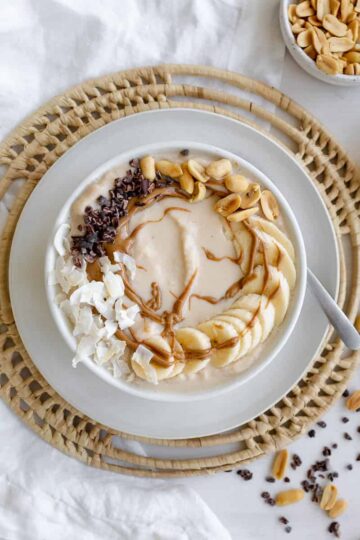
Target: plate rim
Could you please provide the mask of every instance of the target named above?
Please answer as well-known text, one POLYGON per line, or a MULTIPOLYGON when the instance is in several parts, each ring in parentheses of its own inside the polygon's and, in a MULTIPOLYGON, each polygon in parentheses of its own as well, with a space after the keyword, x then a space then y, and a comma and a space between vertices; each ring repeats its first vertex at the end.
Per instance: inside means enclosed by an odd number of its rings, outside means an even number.
MULTIPOLYGON (((61 166, 61 161, 70 155, 89 140, 90 137, 114 124, 118 124, 127 118, 132 118, 147 115, 173 113, 191 112, 197 115, 203 115, 225 120, 235 125, 240 125, 244 128, 255 132, 256 134, 274 145, 292 161, 306 178, 307 182, 312 183, 310 176, 301 162, 299 162, 286 146, 275 138, 270 134, 263 131, 244 121, 232 118, 226 115, 218 113, 200 110, 193 107, 179 107, 175 109, 162 109, 146 111, 118 119, 101 127, 80 140, 62 155, 48 170, 37 184, 28 199, 22 211, 23 212, 29 200, 39 187, 50 170, 55 166, 61 166)), ((326 217, 330 227, 334 243, 336 262, 336 275, 335 298, 337 298, 339 291, 339 248, 335 231, 325 204, 318 190, 313 185, 313 190, 324 209, 326 217)), ((262 410, 251 416, 254 418, 273 406, 278 401, 286 395, 289 391, 303 376, 322 347, 328 331, 329 326, 327 326, 319 343, 317 350, 313 355, 311 361, 306 366, 301 374, 296 381, 292 383, 290 387, 262 410)), ((203 434, 185 435, 150 435, 154 439, 168 438, 169 439, 194 438, 219 433, 219 429, 214 429, 203 434)), ((21 222, 21 214, 14 233, 12 243, 9 264, 9 280, 10 298, 12 298, 11 289, 12 270, 11 269, 13 248, 17 235, 19 223, 21 222)), ((249 419, 225 428, 221 428, 220 432, 235 429, 249 420, 249 419)), ((131 435, 148 437, 148 435, 139 434, 136 430, 132 431, 126 430, 131 435)), ((65 398, 54 386, 54 390, 66 401, 72 404, 71 399, 65 398)), ((84 414, 83 409, 77 405, 72 405, 84 414)), ((99 422, 104 423, 103 421, 94 419, 99 422)), ((16 316, 14 311, 15 323, 16 321, 16 316)), ((35 364, 38 369, 41 372, 40 368, 35 364)))

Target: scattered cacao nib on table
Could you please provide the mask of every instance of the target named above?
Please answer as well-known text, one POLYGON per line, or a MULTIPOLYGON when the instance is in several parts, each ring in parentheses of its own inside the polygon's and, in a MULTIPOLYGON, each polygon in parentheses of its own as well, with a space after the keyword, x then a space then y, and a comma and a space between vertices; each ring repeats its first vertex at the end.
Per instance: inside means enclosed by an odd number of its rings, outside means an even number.
POLYGON ((295 470, 302 464, 302 460, 300 458, 297 454, 293 454, 292 459, 290 465, 290 467, 294 470, 295 470))
POLYGON ((80 227, 80 231, 86 231, 81 235, 75 235, 71 237, 71 252, 75 266, 81 267, 83 259, 88 262, 94 262, 96 258, 106 255, 104 245, 113 243, 116 236, 116 231, 120 221, 127 213, 128 202, 135 197, 142 198, 149 194, 155 189, 159 187, 165 187, 173 183, 173 179, 165 177, 158 172, 154 181, 147 180, 142 173, 139 165, 139 161, 134 159, 129 162, 130 168, 124 177, 115 179, 113 189, 109 190, 109 197, 100 196, 97 200, 98 207, 88 206, 85 210, 84 225, 80 227))
POLYGON ((252 479, 253 475, 253 473, 247 469, 239 469, 236 474, 238 475, 246 481, 248 481, 252 479))
POLYGON ((340 536, 340 524, 337 522, 333 522, 329 525, 328 530, 329 532, 335 535, 336 538, 339 538, 340 536))
POLYGON ((273 483, 275 482, 275 478, 274 478, 270 476, 269 476, 265 478, 266 482, 273 483))

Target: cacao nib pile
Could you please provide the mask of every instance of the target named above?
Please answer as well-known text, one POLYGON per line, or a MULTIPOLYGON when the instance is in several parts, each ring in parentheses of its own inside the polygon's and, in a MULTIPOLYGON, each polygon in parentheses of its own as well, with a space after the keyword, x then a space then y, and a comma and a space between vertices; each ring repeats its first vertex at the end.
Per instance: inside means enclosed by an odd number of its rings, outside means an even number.
MULTIPOLYGON (((92 262, 97 258, 105 255, 105 250, 104 245, 113 243, 116 236, 116 231, 121 218, 127 214, 127 207, 130 200, 134 197, 140 198, 144 197, 150 193, 156 188, 161 187, 165 187, 172 183, 173 179, 163 176, 157 171, 155 181, 148 181, 143 175, 139 166, 139 161, 134 159, 129 162, 130 168, 124 177, 115 179, 113 189, 109 191, 108 197, 100 196, 97 200, 97 207, 88 206, 85 210, 84 221, 84 225, 79 226, 79 230, 84 233, 81 235, 75 235, 71 237, 71 252, 74 263, 77 267, 81 267, 83 259, 88 262, 92 262)), ((141 201, 137 204, 141 205, 141 201)))

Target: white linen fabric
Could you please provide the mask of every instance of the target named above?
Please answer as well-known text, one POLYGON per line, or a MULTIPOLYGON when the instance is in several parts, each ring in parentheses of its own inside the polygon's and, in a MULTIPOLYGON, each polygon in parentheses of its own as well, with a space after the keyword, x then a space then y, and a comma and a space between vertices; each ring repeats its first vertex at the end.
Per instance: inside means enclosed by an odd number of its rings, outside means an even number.
MULTIPOLYGON (((276 86, 280 84, 284 55, 284 48, 278 26, 278 0, 101 0, 12 0, 1 4, 0 31, 0 139, 7 135, 23 118, 53 96, 84 80, 124 68, 163 63, 182 63, 205 64, 237 71, 276 86)), ((0 401, 0 539, 12 540, 73 539, 151 539, 164 540, 207 539, 224 540, 230 537, 213 513, 193 490, 170 481, 135 479, 91 469, 60 454, 32 433, 0 401)), ((5 221, 20 182, 13 185, 0 204, 0 231, 5 221)), ((131 449, 144 454, 146 449, 135 443, 131 449)))

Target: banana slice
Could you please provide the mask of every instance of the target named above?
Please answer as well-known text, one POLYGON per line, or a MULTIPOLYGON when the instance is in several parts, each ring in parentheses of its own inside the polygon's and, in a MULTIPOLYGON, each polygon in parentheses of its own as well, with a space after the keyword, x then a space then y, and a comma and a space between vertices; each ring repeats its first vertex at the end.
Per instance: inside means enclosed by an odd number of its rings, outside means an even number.
POLYGON ((241 290, 242 295, 254 293, 264 295, 268 297, 278 288, 281 273, 273 266, 269 266, 266 273, 265 268, 262 264, 255 267, 252 275, 245 282, 241 290))
POLYGON ((269 302, 267 297, 259 294, 248 294, 239 298, 232 306, 234 312, 239 318, 244 318, 244 313, 248 312, 251 314, 252 322, 247 315, 248 324, 251 321, 250 327, 252 338, 252 343, 251 347, 254 348, 268 336, 275 324, 275 307, 269 302))
POLYGON ((251 312, 255 315, 261 307, 262 303, 262 296, 259 294, 245 294, 247 295, 240 296, 232 306, 232 308, 238 308, 246 310, 251 312))
POLYGON ((253 216, 248 219, 251 226, 270 235, 282 245, 288 253, 292 260, 295 261, 295 253, 294 248, 292 243, 286 235, 273 223, 261 217, 257 216, 253 216))
POLYGON ((262 302, 262 306, 259 312, 259 321, 262 328, 262 332, 261 343, 268 337, 270 333, 273 329, 275 325, 275 319, 276 313, 274 305, 269 301, 267 297, 263 297, 262 302))
POLYGON ((279 325, 283 320, 289 305, 290 293, 290 289, 288 284, 282 273, 272 266, 268 266, 268 274, 266 275, 265 269, 261 264, 254 269, 254 273, 250 280, 246 282, 241 291, 241 292, 246 294, 253 293, 261 293, 269 299, 275 310, 275 325, 279 325))
MULTIPOLYGON (((233 326, 223 321, 214 320, 210 320, 200 324, 197 328, 206 334, 210 339, 213 346, 220 345, 238 336, 237 332, 233 326)), ((238 358, 240 351, 239 339, 235 344, 229 347, 216 349, 212 352, 211 359, 212 364, 217 367, 222 367, 234 361, 238 358)))
MULTIPOLYGON (((177 340, 185 351, 203 351, 211 348, 211 342, 209 337, 204 333, 194 328, 188 327, 177 329, 175 336, 177 340)), ((199 360, 190 360, 185 363, 184 372, 185 374, 196 373, 205 367, 210 362, 210 354, 209 357, 199 360)))
POLYGON ((279 279, 279 283, 277 288, 275 292, 269 297, 270 303, 274 305, 275 311, 275 326, 280 325, 284 318, 286 314, 288 308, 290 297, 290 290, 288 282, 282 274, 280 274, 279 279))
MULTIPOLYGON (((141 378, 150 382, 159 381, 173 377, 179 374, 184 368, 184 363, 180 362, 175 362, 167 367, 161 366, 155 362, 150 361, 150 365, 146 368, 137 362, 132 360, 131 365, 136 375, 141 378)), ((171 349, 169 344, 161 335, 154 335, 144 341, 144 345, 149 347, 150 350, 168 353, 171 353, 171 349)))
MULTIPOLYGON (((280 243, 268 234, 258 230, 257 234, 263 242, 263 249, 265 250, 268 263, 269 264, 276 267, 284 276, 287 280, 291 289, 294 287, 296 279, 296 269, 293 261, 288 253, 280 243)), ((255 259, 256 264, 263 262, 265 256, 261 253, 258 253, 255 259)))
POLYGON ((236 242, 242 255, 240 266, 241 269, 244 274, 248 271, 249 266, 254 242, 254 237, 244 225, 245 224, 241 223, 232 223, 231 228, 236 242))
POLYGON ((216 319, 230 324, 234 327, 238 334, 240 338, 240 350, 239 354, 238 359, 242 357, 247 354, 251 347, 252 343, 252 337, 251 332, 247 330, 247 324, 241 319, 237 317, 232 315, 223 314, 217 316, 216 319))

